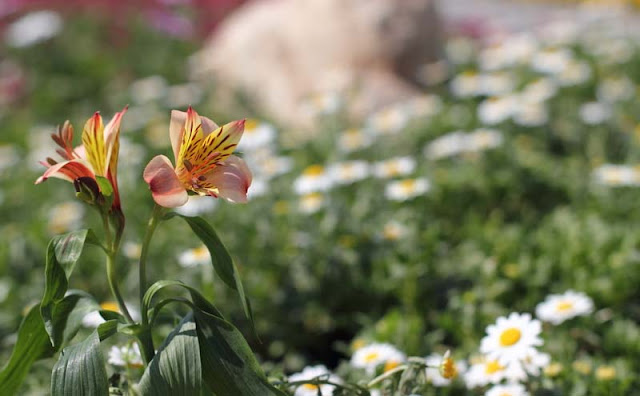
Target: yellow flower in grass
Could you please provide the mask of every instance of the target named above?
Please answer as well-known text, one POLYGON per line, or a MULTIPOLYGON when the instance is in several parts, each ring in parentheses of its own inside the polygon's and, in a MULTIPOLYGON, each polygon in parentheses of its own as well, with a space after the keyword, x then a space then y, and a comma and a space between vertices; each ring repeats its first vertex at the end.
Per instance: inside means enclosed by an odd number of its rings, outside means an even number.
POLYGON ((385 195, 388 199, 396 201, 403 201, 414 198, 427 192, 430 188, 430 184, 428 180, 424 178, 416 178, 414 179, 406 179, 392 182, 388 184, 385 189, 385 195))
POLYGON ((242 159, 232 154, 241 138, 244 130, 245 120, 235 121, 219 127, 210 119, 198 115, 190 106, 186 113, 174 110, 171 115, 170 136, 176 162, 175 168, 166 156, 160 154, 151 160, 144 171, 144 180, 148 183, 155 202, 160 206, 172 208, 187 204, 189 191, 202 196, 222 197, 231 202, 246 202, 248 189, 251 183, 252 177, 250 170, 242 159))
POLYGON ((607 381, 615 379, 617 373, 615 367, 608 365, 605 365, 598 367, 595 372, 595 375, 597 379, 603 381, 607 381))
POLYGON ((547 376, 552 378, 558 376, 563 370, 563 365, 557 362, 553 362, 546 367, 544 369, 544 374, 547 376))
POLYGON ((530 314, 526 313, 520 314, 516 313, 512 313, 507 317, 498 317, 496 323, 487 327, 487 335, 481 340, 480 352, 487 355, 490 360, 497 360, 501 365, 506 365, 513 362, 518 363, 523 360, 538 353, 536 347, 542 345, 543 341, 539 336, 541 332, 541 324, 538 320, 532 319, 530 314))
POLYGON ((329 381, 333 383, 341 383, 341 379, 337 376, 333 374, 323 365, 305 367, 302 372, 292 374, 288 379, 290 383, 297 382, 308 381, 310 382, 298 385, 293 396, 313 396, 322 395, 331 396, 336 386, 329 384, 314 383, 314 381, 321 381, 319 380, 329 381))

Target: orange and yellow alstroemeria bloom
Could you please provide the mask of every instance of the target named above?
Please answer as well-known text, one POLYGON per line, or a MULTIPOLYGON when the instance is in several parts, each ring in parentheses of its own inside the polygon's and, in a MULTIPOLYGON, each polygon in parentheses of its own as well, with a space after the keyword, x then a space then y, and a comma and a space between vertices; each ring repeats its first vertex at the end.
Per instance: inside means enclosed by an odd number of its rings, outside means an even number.
POLYGON ((41 162, 47 169, 41 177, 36 180, 36 185, 52 177, 58 178, 72 182, 83 177, 87 177, 95 180, 97 175, 107 178, 111 184, 114 196, 112 208, 120 209, 120 201, 117 182, 117 172, 120 126, 121 120, 127 109, 126 107, 120 112, 116 113, 109 123, 105 126, 98 111, 85 123, 82 135, 82 145, 74 148, 72 144, 73 138, 73 126, 67 121, 59 129, 58 134, 52 134, 52 138, 59 147, 56 151, 65 161, 59 162, 51 158, 41 162))
POLYGON ((246 202, 248 189, 252 180, 251 172, 243 160, 232 154, 241 138, 244 131, 244 120, 234 121, 219 128, 212 120, 198 115, 190 106, 187 112, 174 110, 171 114, 170 137, 176 163, 175 169, 167 156, 159 155, 151 160, 144 171, 144 179, 149 185, 154 201, 161 206, 171 208, 182 206, 188 201, 188 191, 203 195, 224 198, 232 202, 246 202))

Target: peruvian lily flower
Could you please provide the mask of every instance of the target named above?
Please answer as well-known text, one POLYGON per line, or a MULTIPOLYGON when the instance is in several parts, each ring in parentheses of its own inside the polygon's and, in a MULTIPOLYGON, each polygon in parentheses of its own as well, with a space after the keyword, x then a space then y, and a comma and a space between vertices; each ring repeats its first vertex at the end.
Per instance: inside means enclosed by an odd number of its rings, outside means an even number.
POLYGON ((113 192, 112 208, 120 212, 120 201, 117 182, 117 165, 118 159, 120 126, 121 120, 127 109, 126 108, 116 114, 105 127, 102 118, 97 111, 85 124, 82 135, 82 145, 74 148, 72 144, 73 138, 73 127, 67 120, 59 130, 57 134, 51 134, 52 139, 60 147, 55 151, 63 158, 62 163, 50 158, 40 163, 48 168, 41 177, 36 180, 36 184, 41 183, 51 177, 62 179, 74 183, 83 178, 95 180, 98 187, 96 176, 105 177, 110 182, 113 192))
POLYGON ((170 137, 176 164, 175 169, 167 156, 159 155, 153 158, 145 168, 143 178, 149 185, 154 201, 162 207, 173 208, 184 205, 188 200, 188 190, 197 194, 224 198, 230 202, 247 202, 247 192, 252 180, 251 172, 243 160, 232 154, 244 132, 244 120, 234 121, 219 128, 212 120, 198 115, 190 106, 187 112, 173 110, 171 114, 170 137))

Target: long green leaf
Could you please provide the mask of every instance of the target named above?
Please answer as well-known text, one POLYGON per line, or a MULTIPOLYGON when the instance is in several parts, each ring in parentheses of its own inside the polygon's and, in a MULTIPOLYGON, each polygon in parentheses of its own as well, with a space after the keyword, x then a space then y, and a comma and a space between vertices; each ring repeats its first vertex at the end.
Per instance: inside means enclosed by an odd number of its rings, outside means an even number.
POLYGON ((57 309, 56 305, 62 301, 68 288, 68 281, 86 242, 99 245, 98 241, 92 231, 88 230, 81 230, 54 237, 50 242, 47 249, 47 254, 45 270, 45 291, 40 305, 41 312, 44 322, 46 330, 54 347, 59 347, 59 343, 63 337, 59 332, 59 328, 54 327, 54 311, 58 312, 59 315, 67 312, 63 309, 57 309))
POLYGON ((63 349, 59 359, 54 368, 52 373, 51 392, 52 396, 80 396, 91 395, 93 396, 108 395, 109 387, 103 355, 100 348, 100 339, 97 331, 94 331, 87 339, 82 342, 63 349))
POLYGON ((253 327, 253 316, 249 299, 246 297, 244 289, 238 270, 229 253, 212 226, 200 217, 194 217, 184 216, 173 212, 168 214, 164 218, 170 218, 176 216, 180 217, 185 220, 192 230, 205 245, 208 249, 212 259, 212 263, 216 272, 227 286, 237 291, 246 316, 251 322, 253 327))
POLYGON ((210 313, 197 309, 195 316, 203 373, 203 379, 210 389, 217 395, 266 396, 270 395, 285 396, 283 392, 270 385, 260 366, 243 336, 232 324, 210 313))
POLYGON ((16 344, 9 360, 7 364, 0 373, 0 388, 3 394, 11 395, 16 394, 21 384, 35 360, 52 356, 55 352, 50 343, 40 312, 39 304, 32 307, 22 322, 18 331, 18 336, 16 344))
POLYGON ((166 339, 145 371, 139 385, 140 392, 146 396, 187 396, 198 395, 202 387, 202 373, 198 341, 193 314, 188 314, 166 339))

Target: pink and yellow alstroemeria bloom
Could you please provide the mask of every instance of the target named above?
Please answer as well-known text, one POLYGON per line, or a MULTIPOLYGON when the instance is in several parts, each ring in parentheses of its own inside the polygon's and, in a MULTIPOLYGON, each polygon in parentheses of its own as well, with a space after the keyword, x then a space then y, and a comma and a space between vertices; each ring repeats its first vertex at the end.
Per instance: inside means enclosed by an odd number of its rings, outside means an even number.
POLYGON ((120 127, 121 120, 127 109, 126 107, 120 112, 116 113, 109 123, 105 126, 98 111, 85 123, 82 135, 82 145, 75 148, 72 146, 73 136, 73 127, 67 120, 59 130, 57 135, 52 133, 52 138, 59 147, 56 151, 65 161, 59 162, 51 158, 41 162, 47 169, 42 176, 37 179, 35 183, 38 184, 52 177, 72 182, 83 177, 88 177, 95 180, 97 175, 107 178, 112 185, 114 197, 112 208, 120 209, 120 201, 117 182, 117 169, 120 127))
POLYGON ((247 201, 247 192, 252 180, 251 172, 243 160, 232 154, 241 138, 244 131, 244 120, 235 121, 219 127, 209 118, 199 116, 190 106, 187 112, 173 110, 171 114, 170 137, 176 163, 175 169, 167 156, 159 155, 151 160, 144 171, 144 179, 149 185, 154 200, 158 205, 169 208, 182 207, 188 200, 188 191, 203 195, 223 198, 229 201, 243 203, 247 201))

